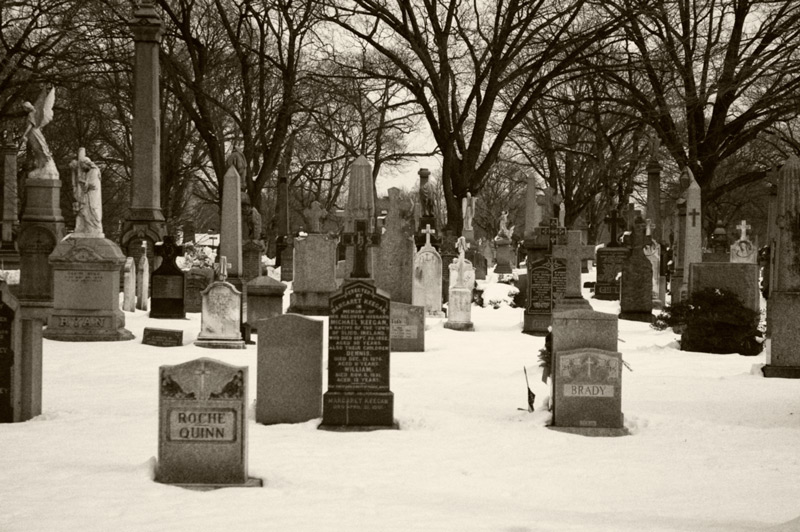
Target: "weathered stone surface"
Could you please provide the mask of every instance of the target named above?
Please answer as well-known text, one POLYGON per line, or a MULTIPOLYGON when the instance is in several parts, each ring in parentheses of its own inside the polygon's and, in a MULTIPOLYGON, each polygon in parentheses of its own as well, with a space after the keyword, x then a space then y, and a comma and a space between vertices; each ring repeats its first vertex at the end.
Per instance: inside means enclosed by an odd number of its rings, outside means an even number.
POLYGON ((653 294, 653 267, 649 259, 645 256, 643 248, 645 241, 645 226, 644 221, 641 217, 637 217, 635 223, 630 254, 623 266, 621 284, 620 308, 621 308, 620 318, 630 320, 652 322, 653 294))
POLYGON ((6 423, 22 421, 22 391, 23 373, 21 335, 21 315, 18 301, 11 293, 5 281, 0 280, 0 423, 6 423))
POLYGON ((389 209, 385 222, 385 231, 381 238, 381 243, 378 250, 377 265, 374 276, 377 287, 389 294, 390 298, 394 301, 410 304, 412 300, 412 278, 416 248, 414 244, 412 221, 410 221, 412 205, 408 201, 405 205, 400 199, 400 190, 395 187, 388 190, 390 203, 389 209))
POLYGON ((618 325, 616 316, 588 310, 579 310, 555 314, 553 322, 553 426, 578 428, 580 433, 592 435, 597 430, 618 429, 619 433, 606 433, 612 435, 624 433, 624 419, 621 409, 621 379, 622 363, 621 354, 617 351, 618 325))
POLYGON ((134 312, 136 308, 136 297, 135 293, 136 287, 136 270, 134 260, 132 257, 127 257, 125 261, 124 271, 123 292, 123 303, 122 307, 125 312, 134 312))
POLYGON ((424 307, 405 304, 399 302, 391 301, 390 306, 390 311, 391 327, 390 331, 391 339, 391 348, 393 352, 423 352, 425 349, 425 311, 424 307))
POLYGON ((54 302, 53 311, 48 320, 48 325, 43 334, 45 338, 64 341, 115 341, 132 339, 134 335, 125 329, 125 316, 119 306, 119 274, 125 258, 116 244, 104 238, 74 238, 70 237, 60 242, 49 259, 54 271, 54 302))
POLYGON ((249 240, 242 245, 242 279, 246 282, 257 277, 262 274, 262 266, 261 259, 263 252, 263 245, 259 242, 249 240))
POLYGON ((244 366, 235 366, 207 358, 201 358, 173 366, 160 366, 159 374, 159 457, 155 480, 162 483, 201 487, 213 487, 261 485, 260 480, 249 479, 247 464, 247 398, 248 368, 244 366))
POLYGON ((442 317, 442 258, 430 243, 431 233, 426 233, 426 243, 417 253, 414 260, 414 268, 412 290, 412 304, 424 307, 427 316, 442 317))
POLYGON ((247 321, 253 330, 257 330, 257 326, 258 322, 264 319, 272 318, 283 314, 283 299, 286 285, 267 276, 260 276, 248 282, 246 286, 247 292, 247 321))
POLYGON ((215 281, 206 288, 201 295, 203 299, 201 321, 201 330, 195 343, 196 346, 212 348, 245 349, 241 334, 241 292, 230 283, 223 281, 215 281))
POLYGON ((524 312, 524 319, 523 332, 528 334, 541 335, 546 335, 552 322, 555 304, 563 298, 566 291, 566 262, 562 259, 548 257, 528 264, 528 290, 527 305, 524 312))
POLYGON ((151 274, 152 291, 149 317, 159 319, 185 319, 184 299, 185 293, 184 285, 185 281, 185 274, 176 264, 176 258, 183 254, 182 246, 176 245, 174 237, 168 235, 164 237, 163 243, 156 250, 156 254, 162 258, 161 265, 151 274))
POLYGON ((142 241, 142 251, 138 261, 138 266, 136 272, 136 308, 140 310, 149 311, 150 288, 150 274, 149 261, 146 250, 146 241, 142 241))
POLYGON ((695 293, 707 288, 718 288, 728 290, 736 294, 745 306, 755 311, 759 311, 760 303, 759 268, 757 264, 734 263, 695 263, 690 266, 689 285, 689 294, 695 293))
POLYGON ((336 276, 336 270, 337 238, 324 234, 311 234, 294 239, 295 261, 293 288, 290 298, 290 305, 289 312, 310 315, 323 315, 327 313, 328 301, 330 297, 337 289, 336 276))
POLYGON ((618 300, 620 297, 620 282, 618 277, 622 270, 624 264, 627 260, 630 253, 630 249, 623 247, 603 247, 596 250, 596 281, 594 298, 602 300, 618 300))
POLYGON ((208 267, 201 268, 191 268, 185 275, 184 307, 186 312, 192 312, 194 313, 202 311, 202 292, 213 282, 214 274, 213 269, 208 267))
POLYGON ((295 314, 288 314, 262 320, 258 324, 258 355, 256 421, 263 424, 300 423, 322 416, 323 322, 295 314))
POLYGON ((388 428, 396 427, 393 417, 393 404, 394 396, 389 387, 390 373, 390 301, 372 285, 363 281, 347 281, 330 302, 329 335, 328 380, 329 389, 323 396, 323 423, 321 428, 357 428, 361 427, 388 428))
POLYGON ((175 347, 183 345, 183 331, 178 329, 166 329, 145 327, 143 333, 142 344, 163 347, 175 347))

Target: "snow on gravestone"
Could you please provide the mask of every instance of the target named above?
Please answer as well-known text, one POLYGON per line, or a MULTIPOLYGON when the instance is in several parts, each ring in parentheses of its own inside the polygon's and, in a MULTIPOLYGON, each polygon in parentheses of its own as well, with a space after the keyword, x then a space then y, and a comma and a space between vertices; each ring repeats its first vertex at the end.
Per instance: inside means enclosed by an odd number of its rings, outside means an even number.
POLYGON ((247 461, 247 420, 246 415, 248 371, 247 366, 235 366, 207 358, 201 358, 177 365, 159 367, 159 456, 156 477, 157 482, 195 487, 262 486, 261 479, 248 478, 247 461))
POLYGON ((328 379, 329 389, 323 396, 323 422, 320 428, 345 429, 349 427, 396 428, 393 416, 393 394, 390 390, 390 300, 371 284, 361 281, 351 281, 346 283, 330 301, 328 379))

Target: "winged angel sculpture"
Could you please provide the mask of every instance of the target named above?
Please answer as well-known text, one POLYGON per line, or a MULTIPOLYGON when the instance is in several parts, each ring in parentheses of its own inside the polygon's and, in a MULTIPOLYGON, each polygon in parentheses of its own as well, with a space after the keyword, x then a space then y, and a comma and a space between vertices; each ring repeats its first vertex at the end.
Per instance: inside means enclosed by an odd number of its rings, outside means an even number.
POLYGON ((28 178, 35 179, 59 179, 59 174, 44 136, 41 129, 50 123, 53 117, 53 106, 55 99, 55 87, 48 89, 44 88, 34 105, 27 101, 22 104, 23 108, 28 111, 27 128, 22 138, 27 139, 29 154, 33 156, 35 162, 34 167, 28 174, 28 178))

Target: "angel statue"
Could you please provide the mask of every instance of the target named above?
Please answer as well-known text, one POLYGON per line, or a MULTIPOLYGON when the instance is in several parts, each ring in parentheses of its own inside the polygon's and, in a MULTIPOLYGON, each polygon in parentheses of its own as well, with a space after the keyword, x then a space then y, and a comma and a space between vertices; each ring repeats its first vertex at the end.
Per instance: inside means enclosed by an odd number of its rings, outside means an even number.
POLYGON ((22 107, 28 112, 26 129, 22 136, 23 139, 27 139, 29 154, 33 156, 35 163, 34 169, 29 172, 28 178, 35 179, 59 179, 59 174, 44 136, 41 129, 52 121, 53 115, 53 106, 55 99, 55 87, 48 90, 44 88, 34 105, 29 102, 23 102, 22 107))
POLYGON ((100 171, 97 165, 87 157, 84 148, 79 148, 78 158, 70 163, 72 178, 72 184, 75 197, 75 202, 73 206, 76 215, 75 228, 73 235, 85 237, 104 237, 102 226, 102 201, 100 171))
POLYGON ((496 239, 501 239, 505 238, 511 240, 515 226, 508 227, 508 211, 504 209, 501 213, 499 224, 500 226, 497 234, 496 239))

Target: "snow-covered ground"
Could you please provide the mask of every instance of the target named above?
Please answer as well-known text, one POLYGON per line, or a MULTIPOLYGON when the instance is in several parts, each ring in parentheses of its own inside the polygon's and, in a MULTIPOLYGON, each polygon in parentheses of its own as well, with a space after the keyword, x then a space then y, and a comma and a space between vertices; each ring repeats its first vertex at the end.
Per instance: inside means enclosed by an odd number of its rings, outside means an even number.
MULTIPOLYGON (((476 332, 455 332, 430 322, 424 353, 395 353, 391 360, 391 384, 400 431, 338 433, 316 430, 317 421, 294 425, 256 425, 250 408, 249 473, 264 480, 264 488, 193 491, 153 482, 158 422, 158 368, 203 356, 250 367, 249 400, 256 401, 256 346, 241 351, 207 350, 191 345, 201 327, 198 313, 185 320, 149 320, 145 312, 127 313, 127 326, 138 339, 119 343, 72 343, 44 341, 44 414, 27 423, 0 425, 0 531, 343 531, 612 531, 800 531, 800 380, 764 379, 758 369, 765 358, 680 352, 671 332, 658 332, 641 323, 620 321, 620 350, 633 371, 623 371, 623 408, 631 435, 617 438, 590 438, 547 430, 548 413, 541 407, 549 394, 536 360, 544 339, 521 334, 521 310, 506 307, 473 309, 476 332), (160 348, 140 344, 144 326, 184 329, 184 347, 160 348), (527 368, 536 399, 536 413, 527 413, 523 367, 527 368)), ((591 300, 597 311, 618 312, 618 303, 591 300)))

